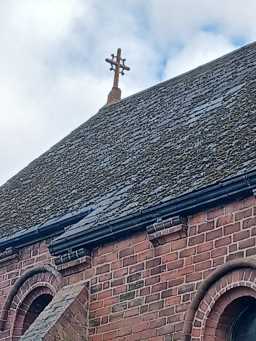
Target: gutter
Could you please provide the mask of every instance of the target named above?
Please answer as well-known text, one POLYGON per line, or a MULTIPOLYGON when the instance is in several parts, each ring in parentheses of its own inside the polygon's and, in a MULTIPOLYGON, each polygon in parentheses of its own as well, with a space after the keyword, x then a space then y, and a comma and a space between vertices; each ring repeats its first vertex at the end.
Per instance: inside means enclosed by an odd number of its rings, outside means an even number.
POLYGON ((33 227, 27 230, 20 232, 18 232, 12 236, 5 238, 0 239, 0 250, 4 250, 9 247, 15 248, 19 248, 30 245, 34 243, 45 239, 48 237, 57 236, 65 232, 65 228, 78 222, 90 213, 91 213, 92 209, 67 217, 61 217, 53 222, 46 223, 37 227, 33 227))
POLYGON ((143 209, 136 213, 110 222, 105 224, 98 225, 89 229, 83 230, 65 237, 65 233, 53 241, 49 247, 51 254, 55 255, 59 255, 71 249, 77 249, 81 247, 90 248, 98 244, 107 242, 119 237, 146 229, 146 227, 156 222, 160 219, 165 219, 179 215, 186 215, 194 213, 206 208, 209 208, 220 204, 252 195, 253 191, 256 187, 256 172, 255 170, 248 173, 228 179, 216 184, 208 186, 204 188, 161 203, 151 207, 143 209))

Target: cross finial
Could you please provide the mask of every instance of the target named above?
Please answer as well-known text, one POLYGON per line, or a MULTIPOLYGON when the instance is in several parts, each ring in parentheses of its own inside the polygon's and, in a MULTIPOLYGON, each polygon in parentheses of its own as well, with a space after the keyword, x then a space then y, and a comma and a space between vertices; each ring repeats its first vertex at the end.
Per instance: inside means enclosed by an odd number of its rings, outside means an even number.
POLYGON ((121 57, 121 50, 122 49, 118 48, 116 57, 113 53, 111 56, 113 58, 106 58, 105 61, 111 65, 110 70, 110 71, 114 71, 114 78, 112 90, 109 92, 107 104, 111 104, 120 100, 121 98, 121 89, 117 86, 119 86, 119 74, 124 75, 124 71, 129 71, 130 69, 129 67, 125 65, 125 63, 126 59, 122 58, 121 57))

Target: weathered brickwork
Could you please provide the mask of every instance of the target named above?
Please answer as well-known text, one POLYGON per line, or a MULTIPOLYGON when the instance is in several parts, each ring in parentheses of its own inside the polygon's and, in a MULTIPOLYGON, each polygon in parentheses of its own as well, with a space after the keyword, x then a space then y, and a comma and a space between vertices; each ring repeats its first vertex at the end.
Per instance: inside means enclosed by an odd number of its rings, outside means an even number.
POLYGON ((26 270, 36 265, 42 265, 52 263, 51 257, 50 257, 46 241, 39 244, 37 243, 33 245, 20 250, 18 255, 15 259, 11 261, 7 259, 6 263, 2 261, 0 268, 0 300, 1 308, 4 303, 5 299, 13 285, 26 270))
POLYGON ((57 290, 58 284, 55 285, 53 277, 48 273, 43 272, 33 273, 26 278, 24 278, 24 281, 20 281, 23 276, 32 269, 39 268, 42 266, 53 264, 53 260, 48 251, 47 240, 27 247, 17 252, 17 256, 11 260, 8 258, 4 263, 3 258, 0 267, 0 305, 1 309, 0 322, 0 340, 9 340, 10 336, 16 334, 15 329, 22 327, 15 324, 15 320, 19 320, 19 311, 18 307, 24 303, 22 302, 28 298, 36 297, 38 291, 44 288, 51 286, 50 290, 54 294, 57 290), (20 285, 17 283, 21 282, 20 285))
MULTIPOLYGON (((126 341, 146 340, 153 341, 171 341, 184 340, 184 331, 189 323, 187 315, 193 300, 201 284, 219 269, 235 260, 244 259, 251 259, 256 253, 256 201, 254 196, 186 217, 186 228, 182 227, 182 234, 179 228, 160 243, 152 243, 149 239, 148 232, 140 232, 94 248, 82 263, 76 261, 70 269, 66 266, 57 268, 53 259, 49 254, 46 242, 38 243, 19 251, 19 257, 0 265, 0 303, 2 308, 19 277, 29 269, 42 265, 51 264, 59 273, 62 280, 61 287, 79 282, 83 282, 89 286, 89 323, 88 332, 90 341, 105 341, 109 340, 126 341)), ((211 333, 214 329, 211 323, 212 312, 217 303, 224 308, 229 303, 220 296, 213 298, 214 287, 210 286, 212 291, 206 290, 205 295, 201 300, 191 327, 193 341, 213 341, 211 333)), ((244 281, 244 271, 233 270, 231 275, 226 274, 228 283, 223 290, 223 294, 229 290, 239 287, 240 283, 244 281)), ((252 284, 256 279, 255 271, 247 269, 246 281, 248 285, 244 285, 240 292, 234 290, 229 297, 240 297, 243 290, 255 290, 252 284)), ((0 340, 11 341, 13 319, 9 319, 0 335, 0 340)), ((218 279, 213 285, 222 285, 227 281, 218 279)))

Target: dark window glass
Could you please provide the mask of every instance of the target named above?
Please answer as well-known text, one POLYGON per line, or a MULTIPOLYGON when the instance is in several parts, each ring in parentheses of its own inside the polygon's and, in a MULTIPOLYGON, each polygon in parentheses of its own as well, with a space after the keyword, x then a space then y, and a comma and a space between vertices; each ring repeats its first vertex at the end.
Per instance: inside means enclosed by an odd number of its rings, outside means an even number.
POLYGON ((26 314, 24 322, 22 334, 26 333, 25 332, 29 327, 35 320, 44 309, 50 302, 52 300, 52 296, 47 294, 43 294, 36 299, 34 301, 31 305, 26 314))
POLYGON ((253 304, 243 310, 236 321, 235 321, 231 332, 231 336, 230 340, 233 341, 256 341, 256 305, 253 304))

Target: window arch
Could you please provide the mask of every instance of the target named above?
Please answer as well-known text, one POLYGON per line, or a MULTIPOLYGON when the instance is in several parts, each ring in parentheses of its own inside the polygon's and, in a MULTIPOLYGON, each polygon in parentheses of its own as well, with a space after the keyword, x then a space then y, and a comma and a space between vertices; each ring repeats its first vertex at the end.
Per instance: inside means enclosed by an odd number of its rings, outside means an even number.
POLYGON ((30 326, 40 314, 44 309, 51 301, 54 295, 53 288, 46 286, 40 286, 40 285, 32 289, 27 295, 20 303, 16 310, 16 314, 14 322, 13 327, 12 335, 14 340, 24 334, 30 326))
POLYGON ((22 335, 27 328, 39 314, 55 295, 63 285, 61 274, 51 265, 44 265, 32 268, 31 268, 22 274, 22 276, 16 281, 9 294, 2 309, 0 319, 0 330, 8 332, 13 336, 13 340, 18 340, 18 336, 22 335), (26 320, 24 319, 27 314, 26 320), (25 321, 25 325, 23 325, 25 321))
POLYGON ((256 307, 256 259, 255 258, 239 259, 229 262, 218 268, 202 283, 192 301, 185 317, 183 341, 234 341, 241 340, 248 341, 255 340, 254 335, 256 327, 256 313, 254 314, 256 307), (244 311, 245 307, 251 315, 249 320, 248 315, 244 311), (241 326, 246 324, 246 329, 241 326), (243 334, 247 335, 242 337, 243 334))
MULTIPOLYGON (((247 309, 252 313, 256 306, 256 291, 247 286, 242 285, 233 288, 229 288, 224 294, 220 296, 212 307, 210 312, 205 317, 204 329, 202 333, 201 340, 220 341, 252 341, 248 337, 254 331, 251 331, 254 325, 254 322, 250 320, 248 315, 245 313, 247 309), (240 338, 243 333, 244 337, 240 338)), ((255 340, 256 338, 251 339, 255 340)))

